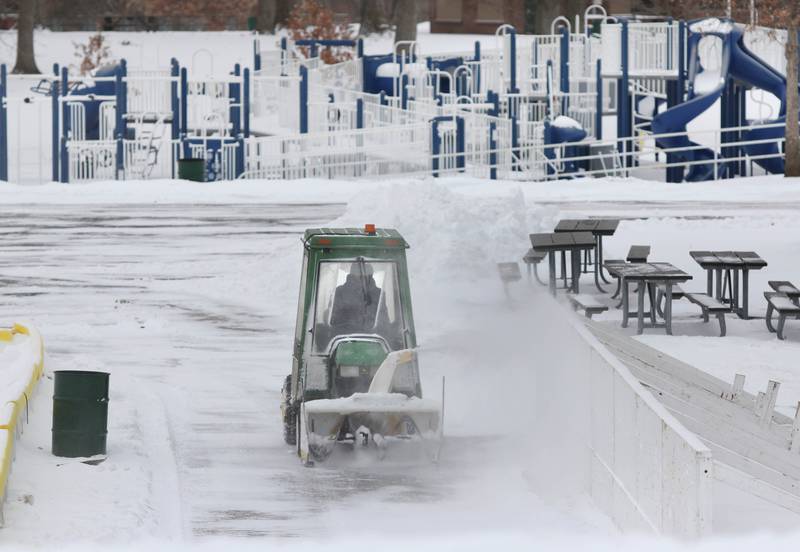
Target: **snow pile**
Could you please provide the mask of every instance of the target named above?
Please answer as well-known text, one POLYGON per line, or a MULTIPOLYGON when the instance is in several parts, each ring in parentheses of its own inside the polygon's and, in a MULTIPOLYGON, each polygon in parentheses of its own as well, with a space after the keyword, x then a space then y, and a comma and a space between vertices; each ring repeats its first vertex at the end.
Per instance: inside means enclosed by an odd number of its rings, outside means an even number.
MULTIPOLYGON (((457 278, 461 280, 477 277, 496 276, 496 262, 519 260, 530 246, 529 233, 552 230, 554 210, 527 205, 521 189, 513 186, 501 195, 489 197, 471 197, 454 191, 444 184, 430 180, 399 182, 360 194, 351 201, 344 215, 330 224, 334 227, 341 226, 361 227, 366 223, 374 223, 378 226, 396 228, 405 237, 411 248, 408 254, 412 284, 421 279, 435 282, 445 278, 457 278)), ((483 182, 487 189, 493 184, 483 182)))
MULTIPOLYGON (((0 397, 7 410, 12 406, 7 403, 16 401, 23 395, 31 380, 35 368, 41 361, 40 343, 37 331, 31 331, 31 335, 15 332, 10 342, 0 341, 0 397)), ((8 419, 4 418, 2 423, 7 423, 8 419)))
POLYGON ((555 127, 562 128, 566 128, 583 129, 579 122, 572 118, 563 115, 559 115, 552 121, 551 125, 555 127))
POLYGON ((733 24, 728 21, 723 21, 717 18, 707 18, 690 25, 690 31, 694 33, 710 33, 712 32, 725 34, 730 33, 733 28, 733 24))

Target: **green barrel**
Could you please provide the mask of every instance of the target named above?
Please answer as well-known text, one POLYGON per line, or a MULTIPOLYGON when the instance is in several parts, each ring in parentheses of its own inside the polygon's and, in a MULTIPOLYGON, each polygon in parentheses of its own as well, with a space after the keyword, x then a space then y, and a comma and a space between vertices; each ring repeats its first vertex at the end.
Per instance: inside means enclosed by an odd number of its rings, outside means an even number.
POLYGON ((55 371, 52 434, 52 455, 63 457, 87 457, 106 453, 108 406, 109 374, 104 372, 70 371, 55 371))
POLYGON ((206 164, 204 159, 200 158, 187 158, 178 160, 178 179, 200 182, 204 182, 206 179, 206 164))

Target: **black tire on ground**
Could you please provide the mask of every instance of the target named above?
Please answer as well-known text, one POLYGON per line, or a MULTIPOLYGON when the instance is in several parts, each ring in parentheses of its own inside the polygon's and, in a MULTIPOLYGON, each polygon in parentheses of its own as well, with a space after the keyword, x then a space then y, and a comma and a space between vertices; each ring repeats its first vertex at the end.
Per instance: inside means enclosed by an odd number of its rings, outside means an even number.
POLYGON ((295 409, 291 403, 291 376, 287 376, 284 382, 281 395, 283 418, 283 431, 285 443, 289 445, 297 445, 297 418, 295 409))

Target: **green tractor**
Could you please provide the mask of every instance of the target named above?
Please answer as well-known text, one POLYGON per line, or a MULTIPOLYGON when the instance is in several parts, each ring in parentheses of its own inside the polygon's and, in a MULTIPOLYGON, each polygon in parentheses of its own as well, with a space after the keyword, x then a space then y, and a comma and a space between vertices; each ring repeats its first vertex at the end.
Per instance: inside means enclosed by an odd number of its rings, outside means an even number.
POLYGON ((286 377, 282 392, 281 408, 285 443, 296 446, 298 455, 307 464, 326 459, 338 443, 377 448, 379 457, 383 456, 390 442, 402 439, 421 441, 429 455, 436 458, 441 440, 442 407, 440 403, 422 398, 406 257, 407 243, 398 231, 366 225, 365 229, 308 229, 303 240, 304 252, 294 344, 292 374, 286 377))

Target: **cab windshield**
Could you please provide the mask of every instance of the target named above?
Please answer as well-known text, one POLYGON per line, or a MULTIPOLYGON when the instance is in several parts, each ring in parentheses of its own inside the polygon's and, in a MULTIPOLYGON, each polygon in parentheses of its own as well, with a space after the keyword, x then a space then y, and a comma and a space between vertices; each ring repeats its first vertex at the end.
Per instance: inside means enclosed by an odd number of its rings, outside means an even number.
POLYGON ((320 263, 313 323, 313 335, 316 351, 321 352, 326 350, 332 339, 338 336, 353 334, 377 334, 385 338, 392 351, 403 348, 403 325, 396 265, 390 261, 370 261, 358 259, 350 261, 325 261, 320 263))

